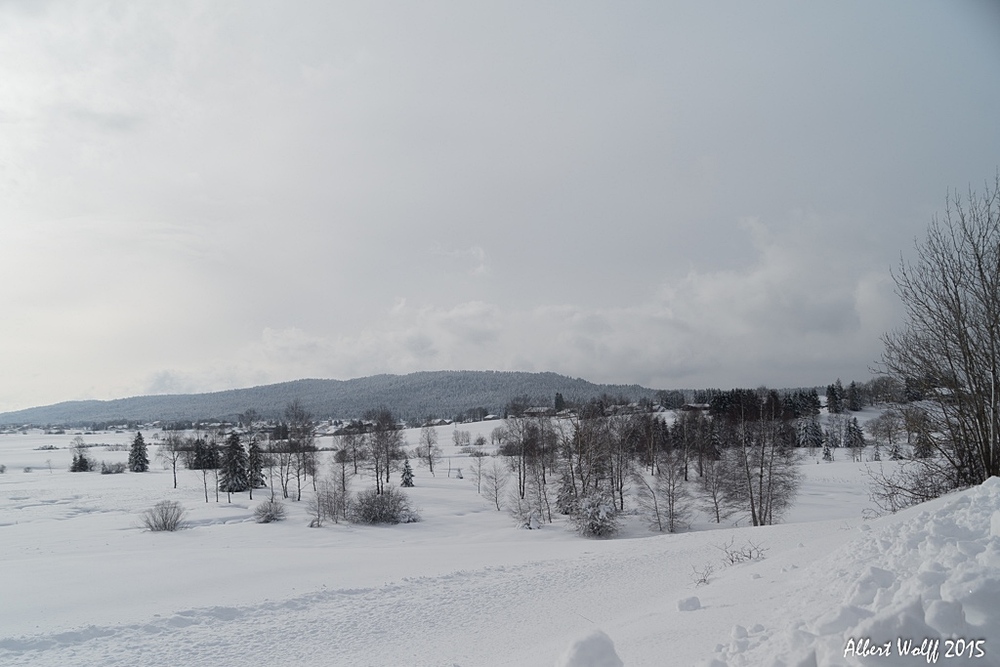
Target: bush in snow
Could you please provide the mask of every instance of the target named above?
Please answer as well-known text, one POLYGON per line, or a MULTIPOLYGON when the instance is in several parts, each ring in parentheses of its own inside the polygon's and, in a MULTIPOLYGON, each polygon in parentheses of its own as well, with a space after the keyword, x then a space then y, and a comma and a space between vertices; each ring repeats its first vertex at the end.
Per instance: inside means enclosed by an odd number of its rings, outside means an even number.
POLYGON ((268 500, 257 505, 254 511, 255 519, 257 523, 269 523, 283 520, 286 517, 284 504, 276 500, 268 500))
POLYGON ((375 487, 359 492, 348 510, 348 517, 351 522, 364 524, 387 524, 410 523, 419 521, 419 517, 405 493, 393 487, 385 486, 380 494, 375 487))
POLYGON ((508 495, 507 503, 508 511, 511 516, 514 520, 517 527, 529 529, 537 529, 541 527, 541 512, 532 501, 532 497, 522 498, 514 488, 508 495))
POLYGON ((178 530, 184 527, 183 519, 186 513, 182 506, 177 501, 162 501, 142 514, 142 523, 147 529, 154 532, 166 531, 171 532, 178 530))
POLYGON ((2 474, 6 472, 6 466, 4 465, 0 465, 0 474, 2 474))
POLYGON ((101 465, 101 474, 123 474, 126 468, 126 464, 122 462, 108 463, 102 460, 101 465))
POLYGON ((339 523, 339 519, 346 516, 346 507, 347 495, 342 486, 329 480, 323 480, 318 483, 314 496, 307 501, 307 509, 313 517, 309 527, 320 527, 327 520, 332 520, 339 523))
POLYGON ((619 512, 610 493, 595 492, 580 499, 578 512, 571 517, 577 531, 583 536, 600 538, 609 537, 615 534, 619 527, 619 512))
POLYGON ((556 498, 556 508, 559 513, 565 515, 573 515, 579 510, 579 500, 577 496, 577 492, 572 477, 568 472, 564 472, 561 476, 556 498))
POLYGON ((768 549, 747 539, 746 545, 739 547, 735 547, 735 538, 731 538, 726 544, 716 546, 723 554, 722 561, 724 566, 754 560, 763 559, 768 549))

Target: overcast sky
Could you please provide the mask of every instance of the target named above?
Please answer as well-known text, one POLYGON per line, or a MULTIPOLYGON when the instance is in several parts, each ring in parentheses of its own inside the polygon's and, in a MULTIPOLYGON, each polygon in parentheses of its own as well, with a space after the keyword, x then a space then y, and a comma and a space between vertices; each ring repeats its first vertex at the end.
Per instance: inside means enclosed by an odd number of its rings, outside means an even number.
POLYGON ((658 388, 800 386, 867 378, 881 351, 880 334, 901 322, 889 271, 944 207, 949 190, 982 189, 1000 165, 1000 2, 959 2, 267 2, 0 2, 0 411, 75 399, 218 390, 308 377, 335 378, 441 369, 548 370, 600 382, 637 383, 658 388))

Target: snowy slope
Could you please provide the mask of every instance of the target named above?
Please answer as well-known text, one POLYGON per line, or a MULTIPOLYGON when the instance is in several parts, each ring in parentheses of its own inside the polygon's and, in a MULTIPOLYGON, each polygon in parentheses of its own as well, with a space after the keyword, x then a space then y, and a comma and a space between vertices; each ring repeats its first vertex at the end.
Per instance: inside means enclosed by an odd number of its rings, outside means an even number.
MULTIPOLYGON (((898 637, 941 639, 953 636, 984 640, 984 655, 963 662, 997 666, 1000 653, 1000 484, 996 481, 890 517, 864 523, 864 465, 845 461, 819 465, 808 455, 801 466, 806 478, 799 503, 785 524, 758 529, 699 523, 688 533, 653 536, 633 517, 619 540, 580 539, 561 522, 537 531, 519 530, 478 496, 464 460, 449 447, 453 467, 465 466, 464 480, 416 467, 418 486, 411 490, 423 521, 384 529, 333 524, 310 530, 303 505, 291 503, 288 521, 261 526, 252 522, 251 509, 266 493, 205 504, 200 473, 182 471, 176 491, 168 471, 120 475, 68 474, 69 452, 33 449, 50 441, 64 447, 72 436, 0 435, 0 461, 9 467, 0 478, 0 665, 549 665, 617 655, 624 665, 715 665, 870 664, 843 654, 849 638, 867 637, 880 644, 898 637), (139 513, 161 499, 180 500, 190 511, 191 529, 171 534, 153 534, 137 528, 139 513), (766 549, 765 559, 723 567, 721 546, 731 541, 738 546, 750 540, 766 549), (696 586, 694 572, 714 565, 708 585, 696 586), (593 641, 598 629, 610 640, 593 641)), ((96 459, 123 460, 127 453, 95 451, 96 459)), ((101 434, 96 441, 129 440, 131 434, 101 434)), ((923 658, 894 659, 896 664, 927 664, 923 658)), ((449 441, 452 427, 441 427, 441 443, 449 441)))

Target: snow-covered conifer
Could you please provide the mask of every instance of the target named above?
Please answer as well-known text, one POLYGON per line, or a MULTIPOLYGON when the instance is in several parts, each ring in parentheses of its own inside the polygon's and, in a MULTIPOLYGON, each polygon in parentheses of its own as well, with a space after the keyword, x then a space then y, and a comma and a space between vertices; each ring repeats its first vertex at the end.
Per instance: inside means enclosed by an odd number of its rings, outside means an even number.
POLYGON ((240 441, 239 433, 233 432, 227 438, 222 455, 222 460, 219 472, 219 490, 229 493, 246 491, 249 486, 248 467, 248 459, 247 454, 240 441))
POLYGON ((149 465, 149 460, 146 445, 141 432, 137 432, 130 448, 128 460, 128 467, 131 472, 144 472, 148 471, 149 465))
POLYGON ((405 458, 401 476, 401 486, 409 488, 414 486, 413 477, 413 472, 408 458, 405 458))

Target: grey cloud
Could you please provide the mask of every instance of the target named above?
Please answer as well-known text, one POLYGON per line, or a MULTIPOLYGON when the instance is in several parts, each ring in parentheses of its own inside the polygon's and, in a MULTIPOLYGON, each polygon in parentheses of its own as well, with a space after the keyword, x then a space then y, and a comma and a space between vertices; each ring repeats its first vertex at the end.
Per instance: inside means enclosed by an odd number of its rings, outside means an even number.
POLYGON ((982 9, 896 0, 836 4, 726 3, 723 11, 694 1, 611 7, 597 3, 303 4, 291 12, 279 4, 220 1, 209 3, 146 3, 3 5, 0 122, 0 248, 15 248, 0 265, 0 296, 17 321, 0 321, 0 363, 14 391, 0 396, 0 408, 176 386, 214 388, 307 376, 341 377, 436 368, 539 369, 606 381, 673 385, 798 384, 864 375, 879 350, 878 334, 900 321, 887 270, 922 232, 950 188, 963 189, 995 174, 1000 148, 998 42, 982 9))

